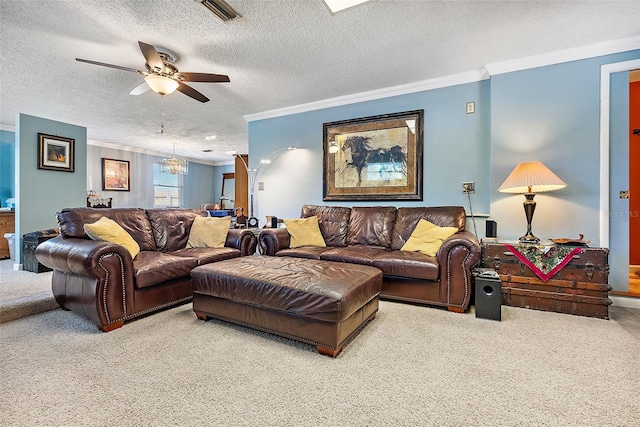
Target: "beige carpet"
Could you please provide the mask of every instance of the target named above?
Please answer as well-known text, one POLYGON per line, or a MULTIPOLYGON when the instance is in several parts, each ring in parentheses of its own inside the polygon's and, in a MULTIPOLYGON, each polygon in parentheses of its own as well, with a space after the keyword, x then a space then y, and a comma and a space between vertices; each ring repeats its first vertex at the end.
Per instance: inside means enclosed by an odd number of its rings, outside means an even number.
POLYGON ((55 309, 59 307, 55 301, 51 289, 51 280, 52 272, 38 273, 38 274, 22 270, 16 271, 13 270, 13 261, 9 260, 0 260, 0 323, 8 322, 23 317, 55 309))
POLYGON ((0 401, 0 426, 27 426, 311 426, 322 425, 349 426, 637 426, 640 419, 638 396, 640 392, 639 341, 613 321, 503 307, 503 322, 478 319, 471 313, 461 315, 436 309, 382 301, 377 318, 335 359, 320 355, 310 346, 214 320, 206 322, 196 319, 189 304, 127 323, 123 328, 106 334, 98 332, 95 326, 73 313, 55 310, 0 325, 2 379, 0 401))

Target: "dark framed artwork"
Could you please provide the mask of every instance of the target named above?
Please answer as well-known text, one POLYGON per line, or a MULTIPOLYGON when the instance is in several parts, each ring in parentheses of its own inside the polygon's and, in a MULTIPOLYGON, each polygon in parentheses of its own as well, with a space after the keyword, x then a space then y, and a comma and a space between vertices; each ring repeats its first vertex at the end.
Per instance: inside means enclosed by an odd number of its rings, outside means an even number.
POLYGON ((112 159, 106 158, 102 158, 102 187, 103 191, 130 191, 130 168, 129 170, 130 161, 112 159))
POLYGON ((38 138, 39 142, 38 149, 38 169, 61 171, 68 172, 74 172, 74 148, 75 141, 74 139, 38 133, 38 138))
POLYGON ((323 124, 323 200, 423 200, 422 182, 423 172, 423 128, 424 110, 409 111, 333 122, 323 124))

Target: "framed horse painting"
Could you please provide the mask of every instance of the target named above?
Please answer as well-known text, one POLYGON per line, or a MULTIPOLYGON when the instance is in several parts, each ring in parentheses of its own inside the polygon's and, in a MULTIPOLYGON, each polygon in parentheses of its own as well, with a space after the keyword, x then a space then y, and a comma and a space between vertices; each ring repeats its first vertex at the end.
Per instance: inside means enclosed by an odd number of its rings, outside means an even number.
POLYGON ((323 124, 323 200, 423 200, 422 186, 423 148, 423 109, 333 122, 323 124))

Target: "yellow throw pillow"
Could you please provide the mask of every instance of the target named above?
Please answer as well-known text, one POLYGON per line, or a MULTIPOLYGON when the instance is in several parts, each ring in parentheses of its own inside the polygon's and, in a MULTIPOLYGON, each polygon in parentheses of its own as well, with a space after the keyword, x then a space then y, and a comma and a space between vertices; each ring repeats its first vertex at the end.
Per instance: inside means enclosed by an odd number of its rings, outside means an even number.
POLYGON ((195 218, 191 228, 187 244, 187 248, 205 247, 216 248, 220 248, 224 247, 229 229, 231 220, 230 216, 222 217, 203 217, 199 216, 195 218))
POLYGON ((312 216, 307 218, 291 219, 285 219, 283 221, 291 237, 290 244, 290 248, 295 248, 305 246, 327 247, 319 228, 319 224, 317 216, 312 216))
POLYGON ((101 241, 113 243, 123 246, 128 250, 133 258, 140 252, 140 248, 137 242, 132 238, 130 234, 114 221, 106 217, 101 217, 97 222, 90 224, 84 224, 84 232, 94 241, 101 241))
POLYGON ((429 256, 435 256, 440 248, 444 240, 458 232, 458 227, 440 227, 426 220, 421 219, 405 244, 401 249, 402 251, 419 252, 429 256))

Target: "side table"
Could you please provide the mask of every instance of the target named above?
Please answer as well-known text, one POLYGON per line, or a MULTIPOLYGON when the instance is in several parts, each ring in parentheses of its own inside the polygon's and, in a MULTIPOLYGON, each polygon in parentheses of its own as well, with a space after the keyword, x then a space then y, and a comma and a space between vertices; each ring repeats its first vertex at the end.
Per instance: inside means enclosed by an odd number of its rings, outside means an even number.
POLYGON ((502 283, 502 304, 512 306, 547 311, 608 319, 608 308, 611 303, 607 293, 612 289, 608 282, 608 248, 599 248, 581 247, 565 260, 565 265, 558 267, 550 277, 541 278, 538 274, 542 275, 534 262, 548 263, 556 251, 551 249, 557 246, 552 242, 545 242, 535 245, 521 245, 517 242, 501 241, 483 241, 481 245, 482 252, 481 267, 494 269, 500 276, 502 283), (536 251, 540 252, 536 260, 526 262, 519 259, 536 251))

